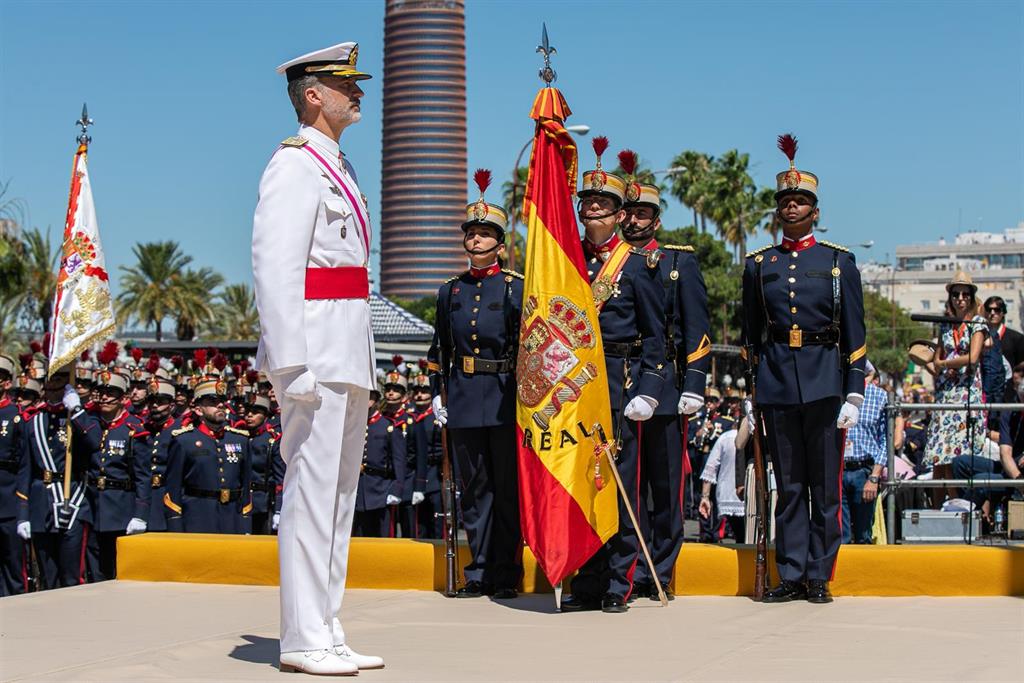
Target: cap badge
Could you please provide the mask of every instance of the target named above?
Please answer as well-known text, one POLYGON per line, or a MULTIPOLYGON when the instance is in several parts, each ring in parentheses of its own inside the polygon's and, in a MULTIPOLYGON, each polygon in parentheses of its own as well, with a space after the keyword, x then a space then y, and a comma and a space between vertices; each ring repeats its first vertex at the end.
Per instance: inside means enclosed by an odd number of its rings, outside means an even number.
POLYGON ((784 175, 783 181, 787 189, 795 189, 799 187, 802 178, 800 172, 795 169, 791 169, 784 175))
POLYGON ((591 190, 595 191, 599 191, 603 189, 607 182, 607 174, 602 170, 598 169, 593 172, 591 176, 591 190))
POLYGON ((488 208, 486 203, 482 199, 477 201, 474 205, 473 210, 473 215, 474 219, 479 220, 485 219, 488 213, 488 208))
POLYGON ((635 201, 640 198, 641 190, 639 184, 635 183, 630 183, 627 189, 626 195, 627 201, 635 201))

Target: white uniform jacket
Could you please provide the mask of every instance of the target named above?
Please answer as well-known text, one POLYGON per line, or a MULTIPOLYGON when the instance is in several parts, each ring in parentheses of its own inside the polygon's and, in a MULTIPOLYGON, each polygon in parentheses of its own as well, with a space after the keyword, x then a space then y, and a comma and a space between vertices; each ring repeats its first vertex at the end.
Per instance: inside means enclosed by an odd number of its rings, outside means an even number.
POLYGON ((253 230, 252 255, 256 302, 260 317, 261 335, 257 357, 257 368, 274 374, 306 367, 321 382, 342 382, 369 389, 374 388, 374 345, 368 299, 305 300, 305 269, 368 265, 370 229, 368 213, 360 195, 353 170, 347 162, 339 163, 338 143, 312 127, 302 126, 298 133, 344 180, 351 192, 345 192, 307 151, 298 146, 282 146, 272 157, 261 178, 253 230), (359 207, 350 202, 350 193, 359 207))

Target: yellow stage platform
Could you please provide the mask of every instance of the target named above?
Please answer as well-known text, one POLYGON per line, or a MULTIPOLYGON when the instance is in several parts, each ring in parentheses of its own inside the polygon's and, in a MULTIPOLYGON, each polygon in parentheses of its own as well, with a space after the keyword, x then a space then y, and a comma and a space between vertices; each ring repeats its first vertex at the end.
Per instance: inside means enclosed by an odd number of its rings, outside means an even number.
MULTIPOLYGON (((1024 548, 953 545, 906 545, 898 546, 842 546, 832 592, 838 596, 1024 596, 1024 548)), ((198 534, 149 533, 118 539, 118 577, 126 580, 257 585, 275 585, 279 582, 276 536, 229 536, 198 534)), ((444 548, 442 542, 356 538, 351 545, 348 586, 354 588, 422 590, 442 590, 444 582, 444 548)), ((721 545, 684 544, 676 568, 673 591, 678 595, 750 596, 753 584, 753 547, 721 545)), ((548 592, 552 591, 528 548, 524 552, 523 592, 548 592)), ((463 545, 460 555, 466 559, 468 551, 463 545)))

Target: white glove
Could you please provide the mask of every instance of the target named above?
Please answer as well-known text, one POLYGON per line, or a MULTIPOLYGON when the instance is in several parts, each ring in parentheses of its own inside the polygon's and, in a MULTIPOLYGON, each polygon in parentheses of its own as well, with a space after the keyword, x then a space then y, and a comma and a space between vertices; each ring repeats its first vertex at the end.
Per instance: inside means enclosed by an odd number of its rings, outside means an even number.
POLYGON ((679 414, 692 415, 699 411, 704 403, 702 398, 695 394, 691 393, 683 393, 680 397, 677 408, 679 414))
POLYGON ((388 494, 386 499, 386 503, 388 506, 397 505, 401 504, 401 498, 392 494, 388 494))
POLYGON ((279 511, 273 514, 271 522, 271 527, 273 531, 277 531, 279 527, 281 514, 279 511))
POLYGON ((439 394, 432 399, 432 408, 438 422, 445 426, 447 420, 447 410, 443 403, 439 394))
POLYGON ((289 398, 296 401, 311 402, 315 402, 321 398, 317 386, 316 376, 310 370, 306 370, 296 375, 292 375, 284 391, 285 395, 289 398))
POLYGON ((411 498, 411 504, 415 506, 421 503, 425 500, 425 493, 418 491, 413 491, 411 498))
POLYGON ((847 429, 851 428, 857 424, 859 417, 859 408, 847 400, 842 407, 837 422, 837 427, 841 429, 847 429))
POLYGON ((16 531, 17 535, 24 540, 30 540, 32 534, 31 529, 31 525, 30 521, 22 521, 17 524, 16 531))
POLYGON ((126 531, 126 535, 132 535, 138 533, 142 533, 147 531, 148 526, 147 522, 139 518, 133 518, 129 522, 126 531))
POLYGON ((68 383, 65 387, 62 402, 63 404, 70 414, 75 412, 82 407, 81 400, 75 388, 68 383))
POLYGON ((754 416, 752 412, 746 414, 745 419, 747 423, 748 428, 751 433, 754 433, 756 429, 756 422, 754 416))
POLYGON ((642 395, 638 395, 631 400, 627 405, 624 411, 624 416, 629 419, 636 421, 646 421, 652 417, 658 404, 657 400, 651 397, 642 395))

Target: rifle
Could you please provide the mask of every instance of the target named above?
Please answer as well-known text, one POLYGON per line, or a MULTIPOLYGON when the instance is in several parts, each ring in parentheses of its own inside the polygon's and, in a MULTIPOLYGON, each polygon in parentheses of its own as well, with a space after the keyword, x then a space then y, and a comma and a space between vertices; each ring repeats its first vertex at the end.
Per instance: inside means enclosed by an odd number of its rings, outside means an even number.
POLYGON ((769 496, 763 439, 764 437, 762 416, 756 400, 756 364, 754 358, 754 349, 751 344, 747 349, 749 384, 751 388, 751 401, 754 420, 753 446, 755 485, 755 575, 753 591, 754 601, 761 601, 768 586, 767 549, 767 515, 769 507, 769 496))
MULTIPOLYGON (((454 597, 456 593, 458 582, 458 544, 457 535, 458 529, 456 509, 456 490, 450 450, 448 446, 448 428, 443 424, 441 429, 442 467, 442 513, 445 549, 445 596, 454 597)), ((442 377, 441 385, 441 396, 443 405, 447 405, 447 395, 445 382, 442 377)))

